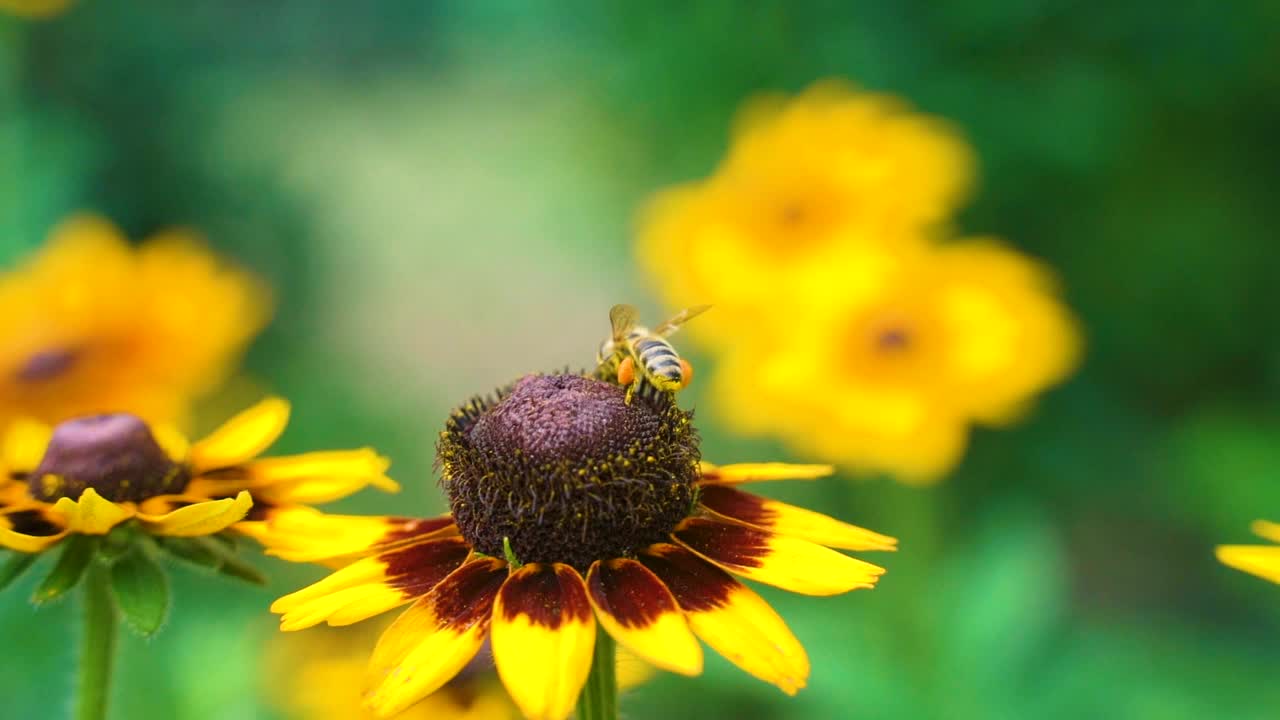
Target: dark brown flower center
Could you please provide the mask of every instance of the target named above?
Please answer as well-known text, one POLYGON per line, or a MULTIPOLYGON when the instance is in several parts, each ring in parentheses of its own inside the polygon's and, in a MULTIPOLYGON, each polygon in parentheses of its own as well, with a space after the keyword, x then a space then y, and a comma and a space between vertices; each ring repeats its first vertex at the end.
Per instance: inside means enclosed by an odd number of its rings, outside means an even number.
POLYGON ((104 498, 113 501, 140 501, 157 495, 181 492, 189 479, 184 466, 173 461, 156 442, 145 422, 132 415, 120 413, 83 417, 64 422, 56 427, 42 460, 28 478, 30 492, 35 497, 49 502, 64 497, 78 499, 85 489, 92 487, 104 498))
POLYGON ((16 371, 15 377, 19 382, 28 383, 36 383, 54 379, 64 374, 74 366, 79 356, 77 351, 69 349, 53 349, 35 353, 29 357, 24 365, 16 371))
POLYGON ((438 444, 438 460, 453 514, 464 537, 481 553, 503 557, 505 537, 520 562, 562 562, 584 570, 594 560, 625 556, 663 538, 690 512, 695 498, 699 456, 698 439, 689 414, 664 398, 649 400, 637 397, 627 405, 623 389, 614 384, 575 375, 525 376, 495 401, 477 400, 453 413, 438 444))

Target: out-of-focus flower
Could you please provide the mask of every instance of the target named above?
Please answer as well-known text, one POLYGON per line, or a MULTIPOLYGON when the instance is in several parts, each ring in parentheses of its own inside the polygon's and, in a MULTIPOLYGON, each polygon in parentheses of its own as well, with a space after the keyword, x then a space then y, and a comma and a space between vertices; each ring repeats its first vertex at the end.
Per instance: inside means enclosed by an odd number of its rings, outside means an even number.
POLYGON ((157 423, 182 423, 192 399, 215 388, 224 379, 249 341, 264 327, 271 313, 268 292, 255 277, 221 263, 188 231, 169 231, 132 248, 112 225, 99 217, 78 215, 54 230, 47 246, 20 267, 0 277, 0 428, 19 416, 52 423, 95 413, 127 412, 157 423))
POLYGON ((986 241, 947 242, 951 217, 971 185, 974 162, 969 146, 941 120, 915 114, 891 97, 858 93, 839 83, 823 82, 792 100, 772 98, 747 105, 724 162, 708 180, 660 193, 643 214, 635 253, 670 307, 710 303, 716 310, 687 331, 719 361, 710 374, 711 402, 738 431, 783 436, 796 451, 859 472, 888 472, 908 482, 934 481, 959 461, 972 423, 999 425, 1015 419, 1035 394, 1064 378, 1078 363, 1080 335, 1047 270, 1017 252, 986 241))
POLYGON ((1017 252, 990 241, 969 241, 932 249, 883 277, 876 293, 831 286, 828 301, 794 317, 769 346, 743 346, 726 357, 713 380, 712 398, 725 419, 742 432, 780 434, 798 451, 860 472, 890 472, 909 482, 928 482, 950 469, 961 457, 971 423, 1001 425, 1016 419, 1036 393, 1064 378, 1076 365, 1081 344, 1074 319, 1058 299, 1049 271, 1017 252))
MULTIPOLYGON (((762 464, 716 467, 700 462, 699 443, 689 414, 676 406, 670 395, 638 395, 629 403, 619 385, 573 375, 530 375, 489 399, 478 398, 453 412, 438 442, 438 458, 452 513, 435 519, 405 521, 374 540, 348 546, 317 540, 324 554, 364 556, 315 584, 277 600, 271 609, 282 614, 282 630, 298 630, 319 624, 348 625, 414 602, 380 638, 371 660, 371 707, 382 717, 392 716, 445 686, 473 659, 490 637, 498 674, 516 704, 530 718, 565 718, 588 677, 595 647, 612 639, 653 666, 688 675, 700 674, 704 662, 697 636, 747 672, 791 694, 805 686, 810 666, 803 648, 769 605, 730 573, 803 594, 831 595, 874 586, 884 569, 829 549, 893 550, 896 540, 816 513, 743 492, 736 486, 749 481, 826 476, 831 467, 762 464)), ((288 551, 322 561, 323 555, 294 541, 288 551)), ((369 528, 359 518, 350 537, 361 538, 369 528)))
MULTIPOLYGON (((371 720, 377 716, 363 704, 369 652, 377 637, 378 623, 370 623, 367 627, 339 630, 323 629, 301 634, 276 634, 269 643, 266 656, 266 691, 275 705, 293 720, 371 720)), ((504 689, 494 667, 491 649, 486 644, 469 664, 438 691, 393 717, 397 720, 520 720, 523 716, 504 689)), ((632 656, 620 655, 617 662, 617 678, 621 689, 637 686, 653 674, 650 668, 632 656)))
MULTIPOLYGON (((1275 583, 1280 583, 1280 545, 1224 545, 1217 548, 1216 553, 1219 560, 1227 566, 1252 574, 1275 583)), ((1274 543, 1280 543, 1280 524, 1260 520, 1254 522, 1251 528, 1255 534, 1274 543)))
POLYGON ((0 0, 0 10, 31 19, 47 19, 55 17, 66 11, 72 5, 72 0, 0 0))
POLYGON ((915 113, 897 98, 858 91, 840 82, 820 82, 790 101, 771 96, 746 105, 737 123, 728 154, 711 177, 659 193, 643 214, 634 251, 669 306, 684 307, 712 301, 720 317, 690 330, 693 337, 724 339, 745 326, 756 327, 771 316, 759 314, 780 305, 793 306, 813 294, 824 298, 829 283, 856 284, 895 264, 897 255, 918 248, 939 225, 945 224, 967 192, 974 172, 970 148, 944 121, 915 113))
POLYGON ((106 541, 116 527, 126 527, 171 541, 176 553, 191 549, 186 540, 223 533, 245 518, 256 502, 261 510, 326 502, 343 497, 371 485, 390 491, 399 489, 385 474, 389 462, 369 449, 320 452, 269 458, 257 457, 283 432, 290 412, 287 402, 272 397, 234 417, 205 439, 189 445, 183 436, 168 426, 150 424, 126 412, 74 418, 52 427, 26 422, 16 423, 4 439, 4 472, 0 479, 0 546, 22 553, 40 553, 68 539, 80 537, 106 541))

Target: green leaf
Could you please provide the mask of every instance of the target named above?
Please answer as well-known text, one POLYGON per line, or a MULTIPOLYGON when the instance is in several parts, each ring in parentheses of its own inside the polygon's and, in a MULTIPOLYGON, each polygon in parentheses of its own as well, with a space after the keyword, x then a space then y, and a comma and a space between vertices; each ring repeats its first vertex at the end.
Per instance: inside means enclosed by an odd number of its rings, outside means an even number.
POLYGON ((167 577, 162 568, 143 548, 135 548, 133 552, 124 555, 111 568, 111 586, 116 604, 129 627, 138 634, 147 637, 153 635, 163 624, 167 615, 170 597, 167 577))
POLYGON ((222 563, 216 568, 219 572, 230 577, 258 585, 266 585, 267 579, 256 568, 239 558, 232 549, 228 549, 227 545, 206 537, 192 538, 200 543, 204 548, 219 555, 222 563))
POLYGON ((218 536, 203 536, 187 538, 160 538, 160 545, 166 552, 188 563, 211 569, 233 578, 260 585, 266 585, 266 579, 256 568, 240 559, 234 552, 234 543, 230 546, 218 536))
POLYGON ((40 584, 33 595, 32 601, 36 603, 45 603, 60 597, 76 586, 95 554, 99 539, 93 536, 81 535, 72 535, 62 543, 63 549, 56 565, 40 584))
POLYGON ((15 552, 0 570, 0 591, 2 591, 23 574, 39 557, 39 553, 21 553, 15 552))
POLYGON ((202 567, 216 570, 220 568, 223 563, 221 555, 206 547, 195 538, 173 537, 159 537, 159 547, 172 556, 185 562, 202 567))

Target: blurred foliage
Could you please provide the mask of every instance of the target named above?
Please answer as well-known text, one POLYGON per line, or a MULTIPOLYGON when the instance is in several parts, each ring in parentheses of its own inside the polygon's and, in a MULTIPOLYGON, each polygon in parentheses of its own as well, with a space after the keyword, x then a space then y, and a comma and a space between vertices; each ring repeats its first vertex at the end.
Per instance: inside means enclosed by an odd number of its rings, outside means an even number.
MULTIPOLYGON (((353 498, 342 510, 423 513, 442 507, 431 473, 433 438, 449 405, 531 369, 588 364, 613 302, 642 296, 627 257, 633 209, 654 188, 706 174, 721 154, 734 107, 755 90, 797 91, 818 77, 838 76, 903 97, 965 129, 982 160, 982 190, 960 218, 961 229, 995 232, 1056 267, 1090 337, 1085 369, 1016 430, 978 433, 964 463, 945 486, 923 491, 877 481, 768 487, 765 491, 902 538, 880 589, 820 600, 767 593, 813 656, 811 685, 793 701, 716 659, 699 680, 663 676, 628 697, 629 717, 874 718, 1271 717, 1280 695, 1266 670, 1280 661, 1280 589, 1215 564, 1212 545, 1245 540, 1251 519, 1280 516, 1280 296, 1277 292, 1280 165, 1280 58, 1274 38, 1280 5, 1262 0, 1231 3, 905 2, 701 2, 690 8, 635 3, 393 2, 362 4, 78 1, 62 16, 41 22, 0 14, 0 261, 7 263, 39 244, 58 219, 83 208, 104 213, 135 238, 178 223, 201 229, 213 245, 271 280, 281 302, 275 322, 250 353, 247 376, 209 406, 210 423, 266 387, 292 398, 296 414, 278 451, 371 444, 392 457, 402 496, 353 498)), ((126 639, 117 718, 266 718, 258 669, 270 598, 322 572, 262 559, 273 586, 249 591, 179 572, 169 626, 151 642, 126 639)), ((0 680, 6 716, 54 718, 69 712, 76 600, 32 610, 29 580, 0 597, 0 641, 11 653, 0 680)), ((785 459, 778 446, 735 438, 704 422, 705 455, 723 461, 785 459)))

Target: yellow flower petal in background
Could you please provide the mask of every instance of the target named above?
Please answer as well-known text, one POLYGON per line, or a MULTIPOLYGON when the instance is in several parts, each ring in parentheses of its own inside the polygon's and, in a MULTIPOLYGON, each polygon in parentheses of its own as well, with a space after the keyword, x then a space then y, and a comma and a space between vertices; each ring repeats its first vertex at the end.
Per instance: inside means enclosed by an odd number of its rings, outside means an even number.
MULTIPOLYGON (((1225 545, 1216 547, 1216 555, 1220 562, 1228 566, 1270 581, 1280 584, 1280 546, 1261 545, 1225 545)), ((1280 524, 1259 520, 1251 524, 1251 530, 1257 535, 1273 542, 1280 542, 1280 524)))
POLYGON ((258 500, 270 504, 318 504, 342 498, 370 485, 389 492, 398 492, 399 486, 385 474, 391 462, 368 448, 354 450, 323 451, 290 456, 259 459, 222 471, 216 471, 195 479, 191 485, 192 491, 217 495, 225 487, 247 487, 258 500))
POLYGON ((87 488, 77 502, 65 497, 58 500, 53 508, 65 518, 66 527, 69 531, 82 534, 99 535, 105 534, 118 524, 134 516, 135 511, 132 507, 111 502, 103 498, 92 488, 87 488))
POLYGON ((223 424, 213 433, 193 445, 190 450, 190 462, 197 471, 215 469, 235 465, 256 457, 275 442, 287 426, 290 413, 290 404, 282 398, 271 397, 263 400, 256 405, 240 413, 223 424))
POLYGON ((780 318, 761 313, 783 303, 789 309, 824 297, 823 277, 851 286, 874 281, 881 268, 894 266, 900 253, 913 253, 965 198, 974 173, 972 151, 944 121, 913 113, 901 99, 860 91, 839 81, 819 82, 790 101, 773 96, 744 105, 728 154, 710 178, 659 193, 642 214, 635 254, 669 305, 677 308, 712 301, 720 315, 690 329, 691 337, 733 342, 736 326, 759 325, 780 318))
POLYGON ((14 422, 4 435, 0 460, 0 466, 9 471, 29 472, 38 466, 52 435, 52 427, 30 419, 21 419, 14 422))
POLYGON ((1232 546, 1219 546, 1216 551, 1217 558, 1225 565, 1273 582, 1280 584, 1280 546, 1256 546, 1234 545, 1232 546))
POLYGON ((700 465, 700 473, 702 482, 728 485, 776 480, 799 479, 814 479, 828 476, 834 472, 834 467, 826 464, 794 464, 774 462, 764 463, 741 463, 718 466, 703 461, 700 465))
POLYGON ((905 482, 937 481, 962 458, 971 425, 1008 423, 1029 406, 1035 394, 1064 379, 1079 361, 1081 339, 1074 319, 1057 298, 1049 273, 1034 261, 991 241, 966 241, 925 251, 890 275, 883 290, 867 297, 832 286, 831 301, 819 307, 794 309, 795 318, 767 345, 721 349, 721 362, 709 381, 713 409, 740 433, 779 435, 799 454, 826 460, 859 473, 891 473, 905 482))
POLYGON ((0 427, 22 416, 52 424, 74 417, 107 411, 133 413, 153 422, 185 422, 192 400, 213 390, 224 379, 248 342, 264 327, 270 315, 270 300, 265 289, 255 277, 226 265, 186 232, 180 242, 161 236, 133 248, 108 221, 90 214, 71 217, 53 230, 47 245, 19 266, 0 276, 0 427))
MULTIPOLYGON (((158 535, 185 537, 208 535, 218 533, 244 518, 254 504, 248 491, 242 491, 234 498, 228 498, 198 502, 175 509, 161 515, 153 515, 139 512, 137 516, 149 532, 158 535)), ((164 496, 152 499, 163 502, 164 496)))
POLYGON ((1263 520, 1258 520, 1251 524, 1250 528, 1253 533, 1263 538, 1280 544, 1280 524, 1275 523, 1263 520))
POLYGON ((586 588, 578 572, 568 566, 529 564, 512 573, 498 593, 493 610, 492 645, 498 673, 516 703, 530 720, 562 720, 570 715, 591 668, 596 626, 586 588))
POLYGON ((327 514, 306 506, 265 509, 260 520, 241 522, 234 527, 236 531, 255 539, 266 548, 266 553, 294 562, 322 562, 339 566, 353 561, 364 555, 370 555, 430 538, 457 534, 457 529, 450 516, 422 519, 385 516, 360 516, 327 514))

